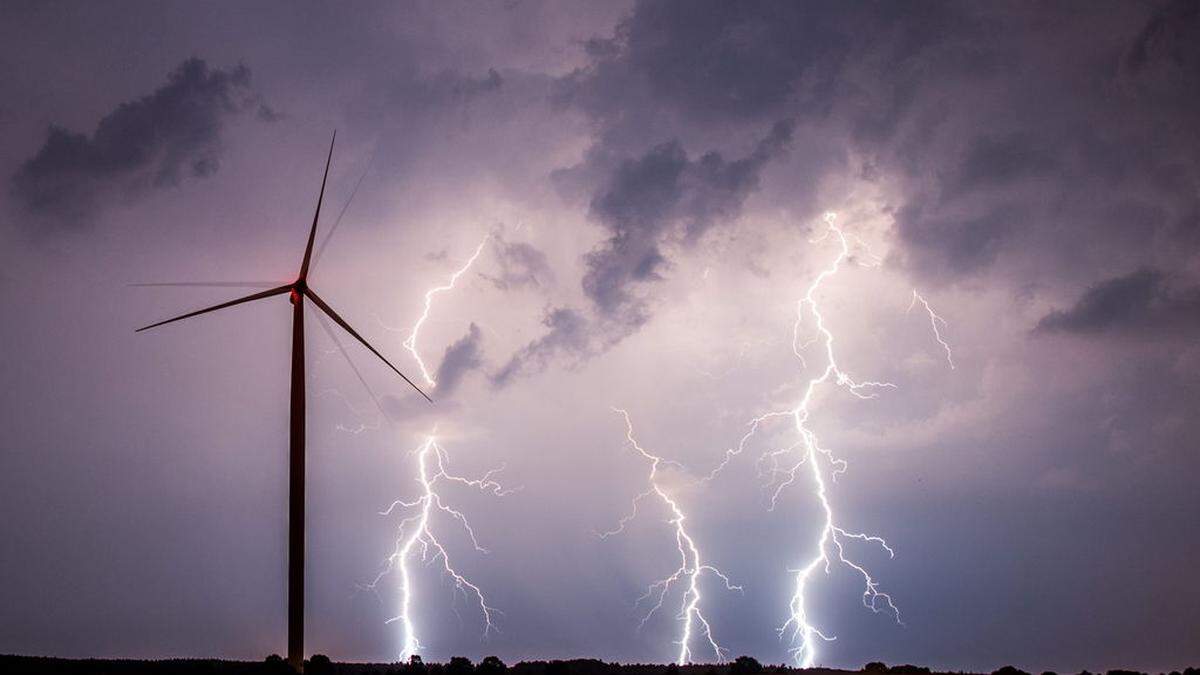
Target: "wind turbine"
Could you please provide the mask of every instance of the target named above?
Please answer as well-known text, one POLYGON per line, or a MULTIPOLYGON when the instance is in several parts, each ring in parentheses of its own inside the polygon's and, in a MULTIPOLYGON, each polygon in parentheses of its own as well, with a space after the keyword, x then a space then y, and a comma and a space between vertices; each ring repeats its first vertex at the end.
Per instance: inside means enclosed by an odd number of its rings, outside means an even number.
MULTIPOLYGON (((290 410, 288 590, 288 662, 298 672, 303 670, 305 517, 305 384, 304 299, 308 300, 382 361, 428 401, 433 401, 358 333, 308 285, 308 280, 315 237, 336 134, 334 132, 313 220, 297 278, 292 282, 136 329, 139 332, 184 319, 230 307, 287 293, 292 306, 292 352, 290 410)), ((138 284, 146 286, 258 286, 271 284, 256 282, 184 282, 160 284, 138 284)), ((331 330, 330 337, 337 341, 331 330)))

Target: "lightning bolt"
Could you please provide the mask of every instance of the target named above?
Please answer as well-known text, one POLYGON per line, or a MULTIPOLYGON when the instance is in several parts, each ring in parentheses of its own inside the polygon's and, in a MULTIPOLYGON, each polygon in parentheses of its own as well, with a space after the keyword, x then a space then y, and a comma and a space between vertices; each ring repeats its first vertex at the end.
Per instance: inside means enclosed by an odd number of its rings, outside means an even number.
POLYGON ((869 251, 857 236, 846 232, 836 224, 836 213, 825 213, 826 230, 813 244, 832 238, 836 245, 835 257, 819 273, 798 301, 792 336, 792 352, 803 368, 807 368, 804 352, 816 344, 823 357, 824 367, 808 380, 798 401, 792 408, 764 413, 749 421, 746 432, 735 446, 727 450, 724 458, 704 480, 714 479, 733 458, 741 454, 763 425, 777 419, 791 419, 797 439, 785 447, 765 451, 759 458, 759 474, 771 487, 770 510, 774 509, 781 492, 803 478, 802 469, 807 467, 820 508, 821 522, 812 557, 795 572, 794 590, 789 603, 789 617, 779 629, 780 637, 789 637, 791 653, 799 668, 813 667, 816 658, 818 641, 831 641, 837 638, 823 632, 809 619, 806 598, 814 572, 822 569, 828 574, 835 562, 846 566, 861 578, 863 585, 862 602, 869 610, 890 613, 900 624, 900 614, 890 595, 880 590, 879 584, 865 567, 849 556, 845 545, 849 540, 877 545, 892 558, 895 552, 882 537, 844 529, 837 518, 829 493, 829 483, 846 470, 848 464, 822 445, 809 423, 813 396, 822 386, 833 385, 860 399, 876 398, 880 389, 896 388, 891 382, 855 380, 838 365, 834 335, 826 324, 816 296, 826 281, 835 276, 846 262, 854 262, 865 267, 878 267, 880 259, 869 251), (815 336, 802 340, 806 316, 810 317, 815 329, 815 336), (863 249, 863 259, 851 257, 851 242, 863 249))
POLYGON ((481 546, 472 527, 464 514, 444 501, 436 488, 443 483, 454 483, 500 496, 510 493, 493 478, 503 468, 490 471, 477 479, 470 479, 448 472, 449 456, 432 434, 413 452, 417 459, 417 481, 420 486, 419 495, 413 500, 396 500, 380 515, 388 516, 397 512, 405 513, 398 526, 399 535, 393 551, 386 560, 384 568, 367 588, 373 588, 389 573, 398 572, 400 579, 400 611, 386 623, 400 622, 404 641, 399 658, 406 660, 422 649, 413 615, 414 583, 408 564, 418 550, 421 561, 430 564, 439 563, 443 574, 451 579, 457 593, 461 593, 465 601, 474 601, 482 616, 484 639, 495 629, 494 616, 499 611, 490 606, 483 591, 454 567, 447 551, 436 535, 432 523, 433 517, 439 513, 447 515, 462 527, 477 552, 487 554, 487 550, 481 546))
MULTIPOLYGON (((489 605, 482 590, 455 569, 445 548, 435 534, 431 524, 431 518, 439 513, 448 515, 462 527, 477 552, 486 554, 466 516, 459 510, 447 505, 437 488, 443 483, 455 483, 501 496, 509 493, 493 478, 501 469, 492 470, 475 480, 448 472, 449 455, 438 442, 435 434, 431 433, 421 445, 413 451, 417 458, 417 481, 421 489, 417 499, 395 501, 381 514, 387 516, 399 510, 406 513, 398 525, 399 537, 381 572, 368 587, 373 588, 386 575, 393 571, 398 572, 400 579, 400 612, 387 623, 400 622, 404 641, 400 656, 403 661, 416 654, 422 648, 413 614, 414 583, 408 564, 419 548, 421 561, 431 564, 439 562, 444 575, 452 580, 456 591, 468 602, 473 600, 482 616, 484 639, 495 629, 494 616, 499 611, 489 605)), ((453 273, 445 284, 431 288, 425 292, 423 310, 409 332, 409 336, 402 344, 414 357, 427 384, 434 388, 436 382, 416 347, 420 329, 430 316, 434 296, 453 289, 458 281, 478 259, 491 235, 484 236, 467 261, 453 273)))
POLYGON ((838 250, 830 264, 818 274, 797 304, 797 313, 793 328, 793 352, 802 363, 800 336, 806 310, 815 324, 816 336, 803 346, 819 343, 824 353, 825 366, 816 376, 809 379, 800 400, 790 412, 800 442, 782 451, 774 451, 768 454, 772 474, 780 477, 770 505, 774 508, 779 493, 798 479, 798 471, 807 463, 823 517, 813 557, 795 573, 795 589, 789 604, 790 616, 780 628, 781 637, 790 630, 793 657, 800 667, 812 667, 817 653, 817 640, 833 640, 809 621, 806 604, 806 595, 813 573, 822 567, 827 574, 834 559, 859 574, 863 583, 862 603, 874 612, 888 611, 900 622, 899 611, 888 594, 879 590, 879 585, 866 568, 849 557, 845 549, 846 540, 851 539, 878 545, 892 557, 894 552, 883 538, 843 529, 839 524, 829 497, 826 476, 821 464, 822 458, 827 461, 831 480, 846 469, 846 463, 820 444, 817 436, 809 425, 811 401, 819 387, 830 383, 861 399, 875 398, 879 388, 895 388, 893 383, 872 381, 858 382, 841 369, 837 361, 834 336, 826 324, 815 295, 826 280, 836 275, 850 254, 850 238, 836 223, 836 214, 828 213, 823 217, 828 228, 822 238, 833 236, 838 250), (780 463, 787 456, 797 457, 790 465, 781 468, 780 463))
POLYGON ((431 311, 434 296, 453 289, 458 279, 469 270, 481 253, 491 235, 487 234, 480 242, 473 253, 462 267, 455 271, 444 285, 434 287, 426 291, 424 298, 424 310, 414 325, 408 337, 402 344, 412 355, 417 363, 426 383, 431 387, 436 387, 436 382, 416 348, 416 343, 420 329, 428 318, 431 311))
POLYGON ((639 630, 662 607, 672 586, 681 581, 686 584, 677 618, 682 623, 678 642, 679 650, 675 661, 681 666, 692 662, 691 646, 694 632, 698 632, 704 639, 718 662, 723 661, 725 652, 715 640, 711 626, 700 609, 702 597, 700 587, 701 576, 708 573, 720 579, 728 590, 742 590, 740 586, 733 585, 725 574, 715 567, 704 562, 701 552, 685 526, 686 516, 678 503, 659 482, 659 467, 670 465, 682 468, 679 464, 650 453, 636 441, 631 420, 627 410, 613 408, 625 419, 627 444, 649 462, 648 489, 633 499, 631 512, 620 520, 616 528, 599 534, 602 539, 623 532, 627 524, 637 516, 641 502, 653 495, 667 508, 671 515, 669 522, 673 527, 680 565, 672 574, 651 584, 645 593, 637 600, 636 605, 649 601, 654 603, 640 621, 639 630))
POLYGON ((939 315, 935 311, 923 296, 922 296, 914 288, 912 300, 907 311, 911 311, 918 301, 923 305, 929 317, 932 330, 936 340, 945 352, 948 365, 953 370, 955 367, 952 351, 950 345, 946 342, 941 333, 941 328, 945 328, 947 325, 946 321, 939 315))

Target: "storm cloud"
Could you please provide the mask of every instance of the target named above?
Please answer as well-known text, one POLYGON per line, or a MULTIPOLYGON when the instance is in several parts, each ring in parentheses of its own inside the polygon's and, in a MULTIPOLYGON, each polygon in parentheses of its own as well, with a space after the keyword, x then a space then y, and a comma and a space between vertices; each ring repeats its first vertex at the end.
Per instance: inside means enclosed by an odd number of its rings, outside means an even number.
POLYGON ((1164 273, 1151 269, 1143 269, 1124 276, 1106 280, 1089 288, 1071 308, 1054 311, 1042 318, 1037 325, 1037 331, 1049 333, 1095 334, 1112 333, 1151 335, 1173 334, 1181 330, 1187 333, 1200 328, 1200 288, 1173 289, 1164 273))
POLYGON ((542 287, 552 282, 554 278, 553 270, 548 263, 545 253, 529 243, 522 241, 507 241, 501 233, 494 233, 491 238, 490 244, 499 268, 496 274, 483 274, 498 290, 512 290, 529 287, 542 287))
MULTIPOLYGON (((848 469, 826 487, 838 513, 895 546, 868 563, 905 614, 904 629, 865 609, 853 569, 818 575, 822 665, 855 669, 872 660, 983 673, 1009 662, 1029 672, 1135 668, 1164 673, 1200 659, 1192 627, 1200 624, 1195 527, 1200 360, 1200 10, 1194 1, 1023 3, 661 0, 477 3, 393 4, 0 4, 0 164, 9 180, 0 205, 5 389, 0 390, 0 542, 0 651, 92 656, 216 655, 257 660, 283 646, 289 307, 282 296, 133 336, 131 327, 228 299, 220 288, 127 288, 145 280, 287 279, 295 271, 333 127, 338 133, 319 232, 341 219, 315 283, 354 327, 407 376, 435 368, 432 406, 368 353, 354 353, 362 378, 315 343, 309 363, 310 646, 339 660, 395 660, 397 579, 385 576, 376 595, 354 592, 395 549, 397 523, 376 514, 420 492, 412 447, 436 432, 453 473, 473 478, 505 464, 503 500, 448 481, 446 502, 469 518, 483 556, 450 513, 433 514, 445 548, 502 612, 489 642, 434 565, 411 568, 427 661, 456 655, 663 662, 676 652, 674 612, 659 612, 638 632, 634 600, 673 565, 668 513, 646 510, 623 535, 599 542, 590 532, 616 523, 647 485, 613 405, 629 410, 639 442, 698 476, 716 464, 763 412, 789 409, 824 355, 794 356, 816 328, 796 301, 836 254, 837 237, 820 236, 825 210, 850 234, 850 257, 816 295, 848 376, 896 383, 867 402, 830 387, 811 399, 814 432, 848 469), (377 425, 363 383, 377 393, 392 425, 377 425), (491 236, 466 274, 425 302, 491 236), (425 314, 415 359, 405 339, 425 314), (941 320, 912 305, 915 287, 941 320)), ((715 636, 731 651, 774 663, 790 657, 777 631, 821 518, 805 473, 766 512, 754 454, 797 442, 786 420, 771 421, 717 479, 677 494, 699 544, 745 593, 704 593, 715 636)))
POLYGON ((490 378, 494 387, 503 387, 512 383, 516 378, 538 373, 546 369, 553 358, 563 355, 575 361, 591 353, 593 341, 589 328, 588 319, 572 308, 555 308, 546 311, 542 323, 547 332, 515 352, 490 378))
POLYGON ((468 373, 481 367, 483 363, 481 346, 482 334, 478 326, 473 323, 469 327, 467 334, 447 347, 436 372, 435 379, 439 397, 452 397, 468 373))
POLYGON ((633 297, 631 288, 639 283, 658 279, 667 261, 660 247, 672 236, 690 245, 717 223, 728 223, 737 216, 747 196, 758 186, 759 175, 766 163, 780 153, 792 139, 792 123, 779 121, 746 157, 728 161, 718 152, 710 151, 692 160, 676 140, 658 145, 641 157, 621 162, 591 201, 591 213, 611 234, 599 248, 586 255, 587 270, 582 287, 603 317, 618 317, 632 329, 647 320, 647 308, 633 297))
POLYGON ((185 177, 208 177, 220 167, 222 130, 228 118, 257 105, 259 120, 276 121, 280 115, 258 100, 250 86, 250 70, 242 64, 228 69, 212 68, 202 59, 192 57, 178 66, 170 73, 167 83, 149 95, 122 104, 102 118, 90 136, 52 125, 45 143, 11 178, 10 191, 34 214, 52 216, 78 225, 109 198, 133 195, 146 189, 176 186, 185 177))

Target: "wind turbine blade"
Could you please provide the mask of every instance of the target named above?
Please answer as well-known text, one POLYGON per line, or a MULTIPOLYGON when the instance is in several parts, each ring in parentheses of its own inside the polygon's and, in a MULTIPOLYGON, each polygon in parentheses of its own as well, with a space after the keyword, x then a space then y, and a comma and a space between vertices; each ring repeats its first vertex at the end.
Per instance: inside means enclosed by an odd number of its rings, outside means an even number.
POLYGON ((139 332, 169 323, 240 304, 285 293, 291 290, 292 286, 290 284, 281 286, 206 308, 195 311, 136 329, 135 332, 139 332))
POLYGON ((368 384, 363 376, 328 323, 328 319, 322 314, 318 312, 317 317, 321 326, 343 357, 376 406, 385 421, 391 426, 391 420, 384 409, 379 398, 368 384))
POLYGON ((258 281, 229 281, 227 282, 162 282, 132 283, 127 285, 130 287, 231 287, 254 288, 267 288, 272 287, 278 282, 258 281))
POLYGON ((386 364, 428 401, 432 403, 432 399, 363 338, 328 305, 315 293, 311 287, 306 287, 304 292, 316 305, 340 326, 386 364))
POLYGON ((299 278, 306 279, 310 265, 317 226, 327 180, 334 144, 336 140, 336 131, 335 129, 331 142, 317 206, 310 232, 307 242, 299 278))
POLYGON ((317 248, 313 256, 311 266, 315 266, 321 257, 324 251, 357 193, 363 181, 368 174, 373 164, 378 146, 376 146, 376 151, 373 151, 366 167, 355 184, 348 198, 334 223, 317 248))

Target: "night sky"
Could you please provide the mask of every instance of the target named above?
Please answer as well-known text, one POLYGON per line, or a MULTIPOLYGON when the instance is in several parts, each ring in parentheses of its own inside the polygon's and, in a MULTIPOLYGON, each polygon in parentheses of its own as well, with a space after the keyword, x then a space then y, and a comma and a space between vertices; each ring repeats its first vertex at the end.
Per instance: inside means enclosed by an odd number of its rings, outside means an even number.
POLYGON ((445 512, 435 524, 458 569, 486 592, 499 631, 481 641, 481 616, 433 566, 412 565, 423 654, 670 662, 679 627, 669 606, 638 628, 637 597, 678 563, 668 511, 649 501, 623 534, 603 539, 647 487, 647 463, 625 443, 624 408, 642 446, 676 463, 665 478, 699 547, 743 592, 704 581, 704 610, 722 647, 775 664, 791 659, 776 631, 787 619, 795 569, 812 557, 822 515, 806 472, 769 509, 773 487, 758 457, 798 441, 789 422, 767 424, 713 481, 701 482, 763 412, 792 408, 824 356, 793 354, 797 302, 837 252, 821 214, 836 211, 853 253, 816 294, 842 368, 856 378, 895 383, 867 401, 830 386, 813 398, 810 427, 848 466, 828 494, 846 528, 886 537, 895 559, 865 541, 846 544, 899 606, 904 625, 862 606, 862 582, 844 565, 812 577, 808 619, 838 640, 820 645, 819 664, 856 668, 872 660, 955 669, 1170 669, 1200 663, 1200 488, 1200 2, 493 2, 489 3, 2 3, 0 32, 0 652, 65 656, 211 656, 256 659, 285 648, 289 305, 282 296, 134 335, 133 328, 248 292, 231 288, 130 286, 157 281, 291 281, 300 261, 332 132, 338 130, 320 235, 345 211, 311 278, 323 297, 410 377, 422 377, 404 343, 433 289, 483 249, 452 290, 436 295, 415 347, 438 382, 431 407, 363 349, 341 340, 380 402, 378 406, 309 312, 307 650, 344 660, 395 660, 401 649, 396 575, 377 577, 396 544, 399 519, 379 512, 418 495, 414 451, 434 429, 456 472, 473 477, 503 465, 504 496, 448 483, 445 498, 470 519, 484 555, 445 512), (943 318, 950 366, 914 290, 943 318))

